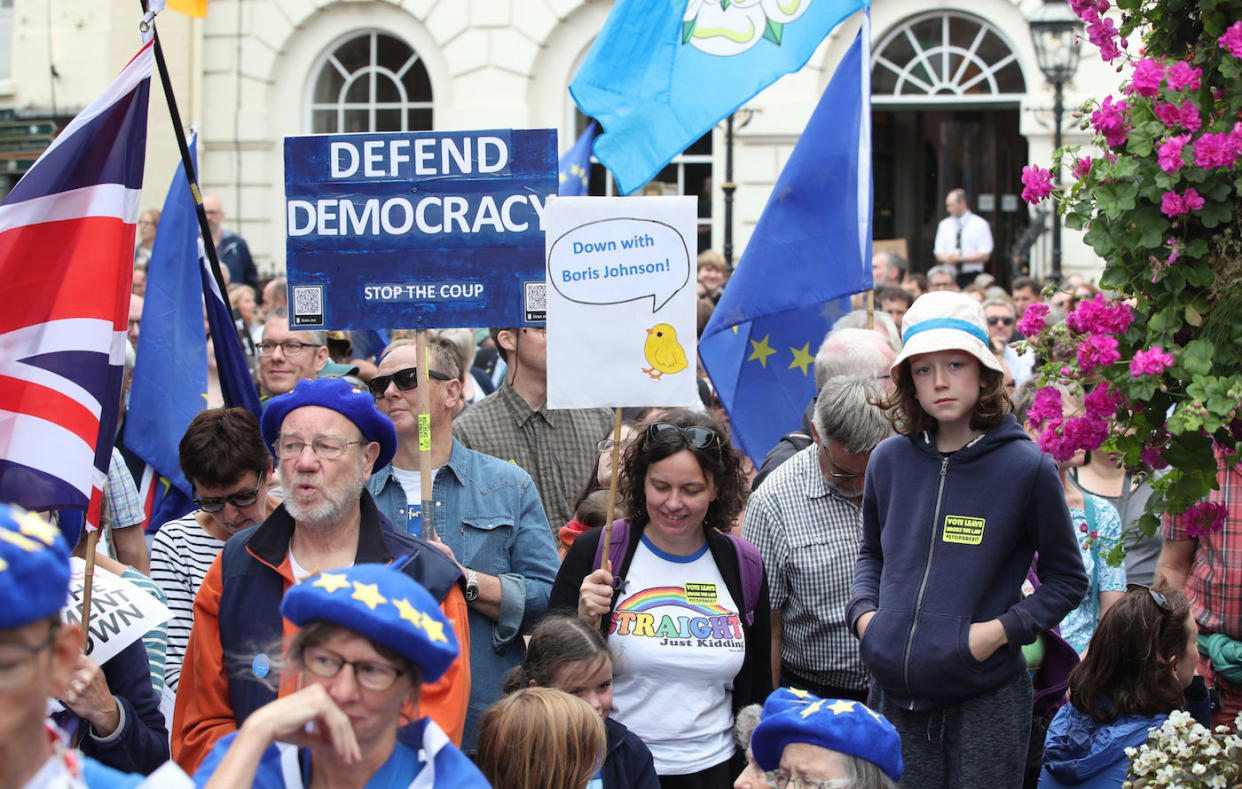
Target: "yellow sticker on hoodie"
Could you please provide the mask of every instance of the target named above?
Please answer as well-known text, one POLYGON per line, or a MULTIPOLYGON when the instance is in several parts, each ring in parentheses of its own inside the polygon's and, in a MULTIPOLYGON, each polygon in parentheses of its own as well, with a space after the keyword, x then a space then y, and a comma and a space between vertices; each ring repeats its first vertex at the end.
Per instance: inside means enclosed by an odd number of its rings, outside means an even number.
POLYGON ((977 545, 981 544, 986 521, 982 518, 951 515, 945 515, 942 540, 947 543, 952 543, 968 545, 977 545))

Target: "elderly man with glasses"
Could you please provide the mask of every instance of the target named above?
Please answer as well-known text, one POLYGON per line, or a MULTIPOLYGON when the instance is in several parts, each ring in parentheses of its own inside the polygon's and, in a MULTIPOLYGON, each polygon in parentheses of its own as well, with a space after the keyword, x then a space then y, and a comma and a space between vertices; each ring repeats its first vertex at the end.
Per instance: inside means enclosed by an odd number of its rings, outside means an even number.
POLYGON ((772 676, 781 678, 779 684, 809 690, 819 695, 863 701, 868 694, 868 676, 844 613, 854 575, 854 566, 862 536, 862 498, 864 477, 872 449, 891 434, 891 423, 876 402, 886 394, 880 382, 870 377, 840 376, 827 379, 815 404, 811 444, 776 469, 751 495, 744 517, 743 536, 758 548, 767 572, 771 610, 772 676))
POLYGON ((470 651, 472 689, 463 742, 464 752, 474 753, 476 726, 483 712, 499 695, 508 672, 525 658, 524 634, 543 617, 559 561, 542 504, 530 475, 515 465, 469 449, 452 436, 452 421, 467 372, 457 346, 440 336, 427 339, 429 370, 424 377, 415 343, 399 339, 383 351, 376 376, 368 382, 379 409, 390 417, 397 432, 397 449, 391 464, 377 470, 367 484, 381 512, 398 526, 425 537, 455 561, 466 578, 466 600, 469 607, 470 651), (434 532, 423 532, 417 386, 429 386, 433 518, 434 532))
MULTIPOLYGON (((172 738, 173 758, 188 772, 192 772, 218 740, 238 728, 257 708, 296 689, 297 678, 280 670, 281 642, 297 631, 280 613, 281 598, 288 588, 319 572, 366 562, 388 563, 405 556, 401 569, 430 591, 454 625, 460 645, 469 645, 466 607, 458 567, 435 547, 394 528, 364 488, 372 472, 390 463, 398 441, 390 419, 376 410, 373 399, 339 378, 300 381, 292 393, 271 399, 260 423, 264 444, 273 448, 285 500, 262 523, 246 528, 230 538, 208 571, 194 603, 194 621, 180 675, 172 738), (253 654, 253 659, 240 665, 235 657, 253 654)), ((420 707, 459 742, 470 690, 469 664, 459 658, 440 681, 424 690, 420 707)))

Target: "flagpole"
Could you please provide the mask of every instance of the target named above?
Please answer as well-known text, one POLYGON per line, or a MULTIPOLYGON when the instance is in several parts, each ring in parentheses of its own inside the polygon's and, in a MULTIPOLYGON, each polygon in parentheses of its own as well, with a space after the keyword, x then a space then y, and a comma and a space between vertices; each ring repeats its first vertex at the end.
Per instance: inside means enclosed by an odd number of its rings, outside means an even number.
POLYGON ((417 382, 417 393, 419 440, 419 455, 421 498, 421 525, 423 540, 436 541, 432 495, 433 490, 430 404, 430 369, 426 330, 422 325, 422 317, 418 320, 420 325, 416 332, 416 359, 418 359, 417 382))
MULTIPOLYGON (((238 324, 239 314, 232 306, 222 274, 216 248, 204 208, 196 171, 189 149, 157 29, 153 18, 150 22, 153 39, 154 57, 169 111, 183 166, 194 202, 200 230, 211 270, 234 326, 238 324)), ((239 332, 251 355, 254 356, 253 342, 248 332, 239 332)), ((139 0, 144 16, 148 11, 148 0, 139 0)))
MULTIPOLYGON (((608 501, 604 530, 601 539, 602 547, 600 568, 613 572, 609 555, 618 485, 618 471, 621 442, 622 408, 614 408, 614 418, 613 441, 611 451, 611 466, 608 501)), ((595 623, 598 627, 600 618, 596 617, 595 623)))

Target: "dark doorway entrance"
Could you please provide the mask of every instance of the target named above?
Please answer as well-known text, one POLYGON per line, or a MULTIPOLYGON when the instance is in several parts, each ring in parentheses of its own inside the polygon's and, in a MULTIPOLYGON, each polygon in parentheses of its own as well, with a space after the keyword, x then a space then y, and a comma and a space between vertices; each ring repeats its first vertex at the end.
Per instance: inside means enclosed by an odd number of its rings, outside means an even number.
POLYGON ((1010 279, 1011 252, 1015 241, 1029 222, 1026 207, 1019 199, 1021 168, 1029 162, 1027 141, 1019 132, 1019 111, 1015 108, 951 109, 937 108, 873 110, 874 237, 878 239, 906 239, 912 271, 925 271, 935 263, 932 251, 937 225, 945 215, 943 205, 945 194, 956 186, 966 189, 971 210, 990 222, 995 250, 987 268, 1006 286, 1010 279))

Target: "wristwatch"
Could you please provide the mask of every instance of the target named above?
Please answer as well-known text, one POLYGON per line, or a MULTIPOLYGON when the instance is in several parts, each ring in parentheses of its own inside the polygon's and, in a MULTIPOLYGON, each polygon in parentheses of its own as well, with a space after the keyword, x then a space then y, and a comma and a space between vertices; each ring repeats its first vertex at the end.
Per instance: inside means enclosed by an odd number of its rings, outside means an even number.
POLYGON ((466 586, 464 595, 466 602, 473 602, 478 598, 479 590, 478 575, 474 570, 467 568, 465 572, 466 578, 466 586))

